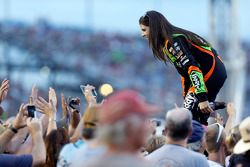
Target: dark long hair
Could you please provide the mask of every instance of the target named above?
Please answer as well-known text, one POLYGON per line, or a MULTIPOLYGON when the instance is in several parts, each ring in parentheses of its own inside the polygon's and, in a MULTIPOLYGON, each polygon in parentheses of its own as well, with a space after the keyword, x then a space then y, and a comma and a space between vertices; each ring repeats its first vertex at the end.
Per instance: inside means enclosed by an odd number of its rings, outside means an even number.
POLYGON ((56 167, 56 166, 58 159, 59 154, 62 148, 65 144, 69 143, 69 137, 66 130, 63 128, 58 128, 57 130, 53 130, 47 135, 45 139, 46 151, 46 164, 42 167, 56 167))
POLYGON ((140 17, 139 22, 139 24, 141 24, 145 26, 149 26, 149 45, 152 50, 155 57, 165 62, 167 61, 162 50, 165 44, 166 40, 168 40, 172 45, 173 43, 173 35, 176 34, 184 34, 187 39, 191 41, 195 44, 205 46, 210 46, 210 44, 204 39, 198 35, 194 33, 175 26, 170 23, 162 14, 156 11, 147 11, 145 15, 140 17))

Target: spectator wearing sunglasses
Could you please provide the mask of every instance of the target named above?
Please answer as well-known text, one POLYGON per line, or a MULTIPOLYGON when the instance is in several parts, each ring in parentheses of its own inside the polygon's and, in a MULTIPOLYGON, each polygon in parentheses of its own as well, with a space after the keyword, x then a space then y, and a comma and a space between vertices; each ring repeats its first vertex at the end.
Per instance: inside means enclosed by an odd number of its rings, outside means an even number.
POLYGON ((208 153, 208 158, 209 166, 212 167, 223 167, 225 164, 225 160, 226 156, 225 149, 226 148, 225 141, 226 134, 225 133, 223 125, 222 127, 219 123, 215 123, 213 124, 212 124, 207 127, 207 131, 205 137, 205 144, 206 150, 208 153))

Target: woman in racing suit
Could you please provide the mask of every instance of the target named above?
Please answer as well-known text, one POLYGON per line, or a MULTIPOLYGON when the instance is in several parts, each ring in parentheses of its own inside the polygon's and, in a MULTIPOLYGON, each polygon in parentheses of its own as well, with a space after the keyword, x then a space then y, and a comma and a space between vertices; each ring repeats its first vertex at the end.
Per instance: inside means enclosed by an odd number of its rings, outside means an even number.
POLYGON ((223 85, 227 77, 225 66, 217 53, 205 39, 194 33, 177 27, 168 22, 168 21, 161 13, 154 11, 149 11, 139 19, 140 28, 143 36, 149 41, 149 46, 152 50, 155 57, 164 62, 169 62, 173 64, 181 76, 184 100, 184 107, 190 110, 193 114, 193 118, 203 124, 207 124, 207 120, 211 112, 213 111, 208 102, 214 102, 219 91, 223 85))

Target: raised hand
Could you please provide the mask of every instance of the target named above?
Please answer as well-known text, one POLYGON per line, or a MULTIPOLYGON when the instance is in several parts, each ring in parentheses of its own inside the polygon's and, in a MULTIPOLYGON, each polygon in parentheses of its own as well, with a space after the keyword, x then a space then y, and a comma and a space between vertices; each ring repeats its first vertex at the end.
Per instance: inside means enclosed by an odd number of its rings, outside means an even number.
POLYGON ((65 99, 65 97, 63 93, 61 93, 61 104, 62 106, 63 118, 68 118, 70 113, 69 110, 69 108, 65 99))
POLYGON ((25 121, 26 117, 24 116, 25 110, 26 112, 27 105, 21 104, 21 106, 20 106, 18 114, 17 114, 13 123, 13 127, 17 129, 19 129, 25 126, 26 125, 25 121))
POLYGON ((28 118, 26 122, 29 130, 30 132, 30 133, 34 134, 35 133, 39 133, 40 132, 41 133, 42 132, 42 128, 41 121, 39 119, 35 118, 28 118))
POLYGON ((96 89, 95 88, 94 86, 87 84, 84 89, 83 93, 87 102, 89 105, 94 104, 96 104, 96 97, 92 94, 92 90, 96 89))
POLYGON ((56 93, 54 89, 50 87, 49 90, 49 101, 52 101, 55 106, 57 106, 57 100, 56 93))
POLYGON ((34 86, 33 84, 32 89, 30 97, 32 98, 32 104, 35 105, 36 105, 36 103, 38 96, 38 90, 35 84, 34 86))
POLYGON ((1 84, 0 91, 0 104, 6 97, 8 92, 9 86, 9 80, 5 79, 4 79, 1 84))
POLYGON ((56 114, 57 110, 56 111, 56 106, 55 106, 53 101, 52 100, 52 99, 48 102, 44 99, 41 97, 39 97, 37 101, 37 109, 41 112, 48 116, 50 118, 54 118, 56 114))
POLYGON ((235 115, 235 111, 234 104, 230 102, 230 103, 227 104, 227 112, 228 116, 234 116, 235 115))

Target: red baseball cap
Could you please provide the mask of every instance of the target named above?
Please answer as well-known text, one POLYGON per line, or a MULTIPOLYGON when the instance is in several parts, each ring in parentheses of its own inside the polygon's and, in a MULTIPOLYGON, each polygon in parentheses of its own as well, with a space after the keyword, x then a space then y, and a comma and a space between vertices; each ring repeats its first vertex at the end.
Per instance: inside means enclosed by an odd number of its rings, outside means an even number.
POLYGON ((159 107, 146 103, 141 95, 137 92, 133 90, 123 90, 115 93, 109 97, 107 99, 102 106, 100 114, 100 118, 99 120, 100 124, 111 124, 123 119, 123 118, 133 114, 145 117, 156 114, 159 110, 160 111, 159 107))

